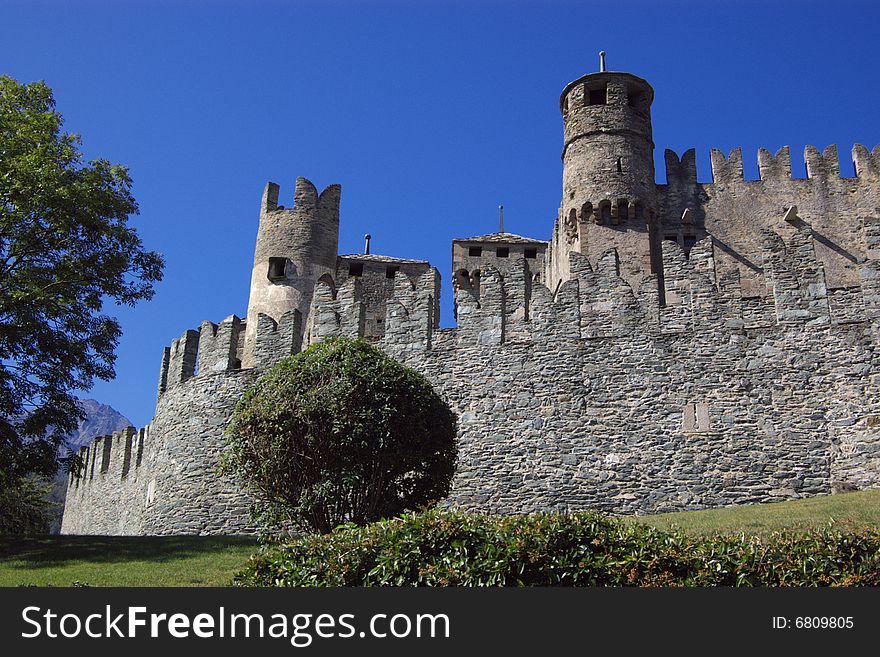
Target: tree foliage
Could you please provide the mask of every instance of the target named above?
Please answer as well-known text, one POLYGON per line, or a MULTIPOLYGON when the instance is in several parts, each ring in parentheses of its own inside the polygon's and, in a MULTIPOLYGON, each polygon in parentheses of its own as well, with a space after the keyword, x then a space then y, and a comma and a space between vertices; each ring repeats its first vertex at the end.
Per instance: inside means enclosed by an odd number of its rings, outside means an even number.
POLYGON ((422 375, 400 364, 364 340, 329 339, 281 362, 264 375, 237 405, 228 431, 229 447, 224 460, 225 470, 237 473, 256 494, 261 512, 267 520, 325 533, 346 522, 362 524, 432 504, 448 494, 456 459, 456 422, 454 414, 422 375))
POLYGON ((95 379, 110 380, 114 375, 115 350, 120 334, 119 322, 102 312, 105 302, 130 305, 153 295, 153 283, 161 279, 163 261, 159 254, 145 250, 135 230, 126 224, 129 216, 139 210, 131 192, 131 180, 125 167, 100 159, 85 163, 77 134, 62 133, 63 118, 56 110, 52 90, 42 82, 23 84, 5 76, 0 78, 0 420, 6 427, 0 434, 0 487, 17 485, 28 472, 50 477, 57 468, 58 447, 65 433, 74 428, 80 416, 73 391, 90 388, 95 379))

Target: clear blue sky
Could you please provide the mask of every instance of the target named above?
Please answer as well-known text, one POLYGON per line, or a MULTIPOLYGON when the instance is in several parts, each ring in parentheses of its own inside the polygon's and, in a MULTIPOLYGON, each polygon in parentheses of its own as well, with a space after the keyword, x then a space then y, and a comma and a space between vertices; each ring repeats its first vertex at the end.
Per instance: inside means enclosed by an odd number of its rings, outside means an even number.
POLYGON ((45 80, 53 89, 68 130, 82 134, 85 154, 129 165, 141 213, 131 219, 147 247, 164 253, 168 267, 154 299, 133 309, 110 308, 123 325, 115 382, 99 383, 87 394, 113 406, 140 426, 152 417, 162 346, 202 321, 245 314, 260 196, 267 179, 282 184, 282 203, 291 204, 294 177, 303 174, 318 185, 343 184, 340 252, 360 252, 365 231, 373 234, 374 253, 429 259, 443 274, 443 324, 451 326, 450 239, 496 230, 498 204, 504 202, 507 230, 548 240, 561 192, 559 93, 568 81, 597 69, 597 50, 607 50, 609 69, 629 71, 647 79, 655 89, 653 120, 659 182, 663 182, 662 149, 697 149, 700 180, 709 180, 708 149, 743 146, 747 177, 757 178, 756 149, 792 146, 795 176, 803 176, 802 146, 839 144, 843 175, 853 175, 848 153, 855 141, 873 147, 880 139, 880 10, 876 2, 683 3, 679 2, 311 2, 52 2, 5 0, 0 7, 0 71, 22 81, 45 80))

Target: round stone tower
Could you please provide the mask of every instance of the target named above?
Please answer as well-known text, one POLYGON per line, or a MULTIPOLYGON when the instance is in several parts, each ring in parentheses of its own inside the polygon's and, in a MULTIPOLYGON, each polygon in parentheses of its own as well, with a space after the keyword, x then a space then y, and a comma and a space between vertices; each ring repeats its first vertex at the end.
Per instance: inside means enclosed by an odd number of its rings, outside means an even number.
POLYGON ((554 238, 552 264, 547 279, 565 280, 568 276, 568 253, 572 251, 583 253, 594 263, 604 251, 616 246, 620 255, 621 273, 634 287, 660 263, 652 262, 653 220, 656 214, 652 132, 650 112, 654 89, 644 80, 629 73, 603 71, 585 75, 567 85, 561 94, 560 103, 564 126, 563 163, 563 194, 554 238))
POLYGON ((254 259, 242 361, 242 368, 254 367, 257 337, 258 317, 262 313, 277 322, 289 311, 299 311, 301 318, 299 329, 300 337, 306 320, 316 282, 324 274, 334 276, 338 251, 340 185, 330 185, 319 195, 314 185, 300 176, 296 181, 293 208, 287 208, 278 204, 279 186, 271 182, 267 184, 263 197, 254 259))

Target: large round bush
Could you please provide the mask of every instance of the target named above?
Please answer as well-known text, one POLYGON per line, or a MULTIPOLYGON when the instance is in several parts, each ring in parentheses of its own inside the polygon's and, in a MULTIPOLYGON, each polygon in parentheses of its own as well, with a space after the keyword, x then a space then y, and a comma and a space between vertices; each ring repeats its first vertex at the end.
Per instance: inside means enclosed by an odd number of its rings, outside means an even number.
POLYGON ((266 520, 283 525, 292 523, 304 529, 325 533, 346 522, 362 524, 431 505, 448 494, 456 460, 456 418, 422 375, 402 365, 365 341, 338 338, 325 340, 279 363, 258 380, 237 405, 228 432, 229 448, 224 459, 225 469, 237 473, 257 498, 257 506, 266 520))

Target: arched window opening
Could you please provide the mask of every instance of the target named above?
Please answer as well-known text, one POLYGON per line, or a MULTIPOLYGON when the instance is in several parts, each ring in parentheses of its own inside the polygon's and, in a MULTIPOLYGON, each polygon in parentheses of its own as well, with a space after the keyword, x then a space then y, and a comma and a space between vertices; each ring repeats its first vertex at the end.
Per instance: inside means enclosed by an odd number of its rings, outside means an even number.
POLYGON ((636 202, 634 210, 634 219, 640 223, 644 218, 644 211, 642 203, 636 202))
POLYGON ((604 201, 600 203, 599 210, 599 223, 607 225, 611 223, 611 201, 604 201))
POLYGON ((581 210, 581 221, 588 221, 593 214, 593 208, 592 203, 587 202, 582 205, 581 210))

